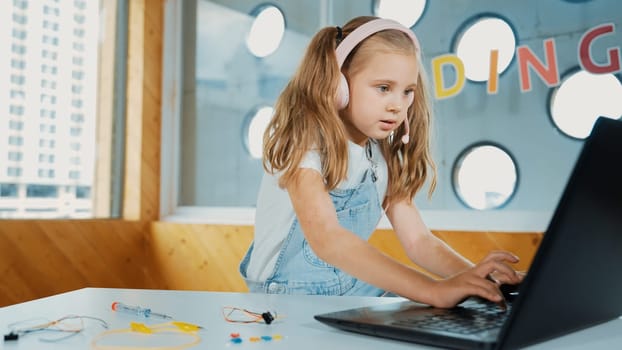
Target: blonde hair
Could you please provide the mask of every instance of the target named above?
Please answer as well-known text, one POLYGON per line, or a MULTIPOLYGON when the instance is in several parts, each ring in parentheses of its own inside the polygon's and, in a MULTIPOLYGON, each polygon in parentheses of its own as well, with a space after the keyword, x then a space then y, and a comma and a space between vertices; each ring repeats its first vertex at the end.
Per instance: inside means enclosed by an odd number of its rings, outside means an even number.
MULTIPOLYGON (((309 150, 314 149, 320 154, 322 172, 326 188, 330 191, 346 178, 348 166, 348 139, 343 122, 338 112, 335 99, 339 82, 340 72, 335 54, 338 31, 336 27, 324 27, 313 37, 296 72, 277 100, 274 115, 264 134, 263 167, 269 173, 282 172, 279 185, 284 188, 294 179, 300 170, 299 166, 302 159, 309 150)), ((388 187, 385 203, 413 198, 424 183, 431 168, 433 175, 428 195, 433 192, 436 182, 436 168, 431 157, 429 132, 432 114, 425 73, 420 65, 413 103, 407 112, 410 125, 410 143, 402 144, 398 138, 378 140, 387 163, 389 176, 388 187)), ((406 34, 396 30, 385 30, 369 36, 349 54, 341 69, 347 78, 350 71, 361 65, 382 46, 393 51, 408 53, 416 57, 413 42, 406 34)), ((365 16, 354 18, 343 27, 342 32, 345 37, 357 27, 377 17, 365 16)), ((397 135, 403 135, 406 128, 402 125, 396 131, 397 135)))

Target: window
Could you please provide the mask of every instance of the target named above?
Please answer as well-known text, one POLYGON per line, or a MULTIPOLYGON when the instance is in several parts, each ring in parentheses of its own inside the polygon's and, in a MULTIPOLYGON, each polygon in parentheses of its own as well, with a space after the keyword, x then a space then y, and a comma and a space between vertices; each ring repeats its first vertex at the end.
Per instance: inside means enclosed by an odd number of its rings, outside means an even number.
POLYGON ((24 107, 19 105, 10 105, 9 110, 10 114, 19 116, 24 114, 24 107))
POLYGON ((43 185, 34 184, 26 186, 26 196, 32 198, 54 198, 58 197, 58 186, 52 185, 43 185))
POLYGON ((502 18, 499 15, 481 14, 463 24, 464 29, 456 37, 453 49, 464 64, 465 75, 469 80, 479 82, 488 80, 490 74, 491 60, 491 50, 498 50, 497 74, 505 71, 511 62, 514 56, 516 41, 514 31, 508 21, 502 18))
POLYGON ((84 121, 84 115, 80 113, 72 113, 71 116, 71 121, 73 122, 80 123, 84 121))
POLYGON ((0 186, 0 197, 17 197, 17 194, 18 188, 17 184, 13 184, 1 183, 0 186))
POLYGON ((45 154, 41 153, 43 154, 39 154, 38 159, 39 163, 54 163, 55 159, 55 156, 52 154, 45 154))
POLYGON ((52 90, 56 89, 57 84, 56 81, 52 80, 42 79, 41 82, 41 87, 44 88, 52 90))
POLYGON ((8 48, 7 58, 0 61, 0 81, 4 78, 5 85, 0 85, 0 111, 4 112, 4 121, 0 123, 0 186, 0 211, 3 219, 73 217, 79 218, 118 217, 121 212, 121 180, 124 139, 123 127, 125 95, 126 39, 120 36, 127 32, 127 1, 41 1, 7 0, 0 2, 0 10, 6 13, 7 22, 0 34, 0 47, 8 48), (110 159, 111 166, 98 167, 97 159, 110 159), (43 209, 41 199, 54 199, 62 196, 62 200, 47 200, 43 209))
POLYGON ((41 109, 40 112, 40 117, 43 118, 55 119, 56 117, 56 111, 47 109, 41 109))
POLYGON ((45 35, 42 38, 42 42, 45 44, 49 44, 54 46, 58 46, 59 42, 59 41, 58 37, 45 35))
POLYGON ((14 28, 12 32, 12 34, 13 38, 17 39, 22 40, 26 39, 27 33, 25 30, 14 28))
POLYGON ((77 42, 73 42, 73 49, 78 52, 83 52, 85 47, 83 43, 77 42))
POLYGON ((10 161, 14 161, 17 162, 22 160, 23 158, 23 153, 21 152, 14 151, 10 151, 8 154, 8 158, 10 161))
POLYGON ((13 0, 13 6, 14 6, 19 9, 24 10, 28 8, 28 1, 26 0, 13 0))
POLYGON ((23 85, 25 82, 25 76, 21 75, 11 74, 10 81, 11 79, 11 83, 18 85, 23 85))
POLYGON ((59 8, 57 7, 53 7, 46 5, 45 5, 43 9, 43 13, 46 14, 54 15, 55 16, 59 16, 60 12, 59 8))
POLYGON ((562 83, 551 92, 549 103, 549 112, 552 122, 563 134, 576 139, 584 139, 589 135, 597 118, 601 116, 617 119, 622 115, 622 83, 614 74, 593 74, 582 70, 574 69, 562 79, 562 83))
MULTIPOLYGON (((183 22, 193 26, 191 30, 196 30, 196 73, 188 78, 193 84, 195 105, 186 110, 211 111, 199 114, 189 113, 183 116, 180 127, 184 129, 211 130, 204 134, 183 136, 180 154, 186 154, 181 160, 180 169, 196 169, 197 173, 182 175, 190 178, 181 182, 177 200, 180 205, 194 205, 216 207, 249 207, 254 205, 262 171, 261 161, 249 154, 251 141, 255 144, 260 128, 250 127, 249 113, 258 106, 271 106, 295 69, 296 60, 301 57, 309 37, 289 30, 286 35, 277 30, 269 36, 271 26, 285 29, 284 22, 266 23, 265 32, 270 38, 251 33, 259 28, 264 15, 282 13, 280 9, 272 8, 262 15, 263 7, 251 12, 240 13, 209 1, 198 1, 195 5, 197 10, 192 12, 196 18, 183 22), (213 161, 220 161, 221 157, 214 151, 222 148, 222 142, 226 139, 233 141, 229 150, 230 157, 218 167, 207 165, 213 161), (253 42, 253 38, 271 42, 253 54, 247 44, 253 42), (237 28, 227 37, 213 34, 222 32, 222 27, 237 28), (199 186, 200 179, 210 178, 216 186, 199 186), (230 104, 230 99, 234 94, 241 97, 237 103, 230 104), (243 84, 234 83, 236 75, 244 80, 243 84), (220 118, 221 113, 226 113, 230 118, 220 118), (221 128, 212 127, 222 121, 221 128), (222 55, 214 55, 215 51, 223 53, 222 55), (204 155, 195 158, 199 153, 204 155)), ((178 2, 182 6, 191 6, 192 1, 178 2)))
POLYGON ((23 99, 25 98, 25 94, 23 90, 11 90, 10 93, 10 97, 13 99, 23 99))
POLYGON ((40 131, 43 133, 48 132, 46 133, 54 134, 56 131, 56 125, 52 125, 40 124, 40 131))
POLYGON ((77 127, 74 127, 70 128, 70 135, 75 137, 80 136, 82 132, 82 128, 77 127))
POLYGON ((265 57, 273 53, 280 45, 285 29, 285 23, 283 15, 279 8, 273 5, 262 5, 251 12, 255 15, 255 18, 249 32, 246 42, 248 48, 252 54, 258 57, 265 57))
POLYGON ((22 130, 23 128, 23 121, 19 121, 11 120, 9 122, 9 129, 14 130, 22 130))
POLYGON ((47 20, 44 20, 43 23, 43 28, 48 29, 55 31, 57 31, 59 30, 59 26, 58 22, 51 21, 47 20))
POLYGON ((43 104, 56 104, 56 99, 57 97, 53 95, 41 94, 40 97, 40 102, 43 104))
POLYGON ((12 178, 16 177, 20 177, 22 174, 22 168, 18 167, 9 166, 7 169, 7 176, 12 178))
POLYGON ((263 134, 273 114, 273 108, 269 106, 265 106, 257 109, 255 112, 250 114, 248 118, 246 143, 249 154, 256 159, 261 159, 263 151, 263 134))
POLYGON ((14 13, 13 16, 13 21, 14 23, 23 25, 27 24, 27 16, 14 13))
POLYGON ((79 15, 77 14, 75 15, 74 16, 74 21, 79 24, 83 24, 85 20, 85 17, 83 15, 79 15))
POLYGON ((26 63, 24 60, 12 59, 11 62, 11 67, 17 69, 25 69, 26 67, 26 63))
POLYGON ((75 0, 74 2, 74 6, 78 9, 83 10, 86 8, 86 2, 82 0, 75 0))
POLYGON ((76 186, 75 193, 76 198, 85 199, 86 199, 90 198, 91 187, 81 186, 76 186))
MULTIPOLYGON (((527 231, 543 231, 581 144, 568 139, 550 122, 547 97, 557 84, 548 84, 548 79, 577 64, 579 43, 588 29, 606 23, 618 23, 616 15, 622 12, 622 2, 611 0, 584 2, 580 6, 563 1, 554 1, 544 7, 534 0, 522 7, 503 2, 467 0, 463 1, 427 1, 418 20, 411 27, 421 41, 424 63, 432 92, 437 87, 449 91, 454 81, 463 87, 460 94, 434 101, 433 157, 439 169, 437 188, 430 200, 422 190, 414 199, 432 228, 461 230, 472 226, 457 221, 464 217, 484 218, 492 224, 475 226, 493 230, 518 230, 495 218, 523 217, 524 213, 537 213, 538 217, 524 220, 527 231), (504 188, 483 188, 474 204, 467 205, 470 184, 463 184, 464 200, 457 195, 452 182, 454 161, 463 150, 481 140, 489 140, 510 155, 515 171, 514 186, 510 175, 504 188), (450 67, 464 65, 454 76, 438 74, 441 68, 450 67), (490 66, 490 56, 493 49, 498 49, 496 72, 490 66), (522 92, 521 83, 528 75, 534 89, 522 92), (518 46, 530 48, 532 56, 517 56, 518 46), (549 38, 555 41, 554 53, 542 43, 549 38), (544 186, 540 180, 544 177, 555 180, 544 186), (546 18, 563 18, 559 21, 547 21, 546 18), (497 84, 490 78, 497 73, 497 84)), ((375 14, 394 19, 416 13, 403 10, 418 0, 402 0, 396 16, 374 11, 374 6, 388 6, 399 1, 338 1, 303 2, 277 1, 277 6, 284 19, 284 34, 265 56, 252 54, 247 44, 253 26, 258 22, 258 13, 249 10, 249 4, 234 1, 172 0, 167 2, 163 91, 163 143, 176 149, 163 149, 162 201, 162 218, 182 221, 190 215, 193 222, 252 224, 257 194, 263 173, 260 155, 262 125, 259 108, 274 108, 277 97, 294 73, 311 37, 322 27, 342 26, 354 16, 375 14)), ((617 62, 622 31, 616 30, 597 37, 589 47, 595 65, 617 62)), ((607 115, 621 117, 619 111, 611 110, 607 115)))
POLYGON ((405 26, 409 28, 413 27, 423 14, 427 3, 427 0, 410 0, 406 1, 402 0, 373 0, 373 11, 376 16, 395 20, 405 26))
POLYGON ((12 47, 12 52, 16 54, 25 54, 26 52, 26 46, 13 43, 11 47, 12 47))
POLYGON ((54 75, 56 75, 58 71, 58 69, 56 66, 52 66, 45 64, 41 66, 41 72, 44 73, 54 75))
POLYGON ((47 58, 51 60, 56 60, 58 56, 58 52, 47 49, 43 49, 41 55, 43 58, 47 58))
POLYGON ((453 169, 453 188, 459 198, 467 207, 482 210, 499 208, 507 204, 515 192, 518 181, 517 168, 515 162, 508 152, 498 145, 485 142, 468 147, 457 159, 453 169))

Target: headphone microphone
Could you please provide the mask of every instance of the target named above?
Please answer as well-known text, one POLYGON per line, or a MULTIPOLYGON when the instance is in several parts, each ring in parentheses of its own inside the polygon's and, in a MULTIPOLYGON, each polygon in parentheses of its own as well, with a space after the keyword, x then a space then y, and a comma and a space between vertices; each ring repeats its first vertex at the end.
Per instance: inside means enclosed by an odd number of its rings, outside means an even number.
MULTIPOLYGON (((413 43, 418 56, 420 55, 420 47, 418 39, 412 31, 396 21, 387 19, 375 19, 363 24, 344 37, 338 45, 335 51, 339 70, 341 70, 343 64, 350 53, 357 45, 368 37, 378 32, 385 30, 397 30, 407 34, 413 43)), ((340 72, 340 80, 335 99, 336 106, 340 110, 345 109, 349 102, 349 87, 346 77, 340 72)), ((401 140, 404 145, 410 141, 409 132, 410 131, 408 117, 405 120, 405 135, 402 136, 401 140)), ((408 108, 412 103, 413 97, 411 94, 410 102, 408 108)), ((342 33, 341 28, 337 27, 340 34, 342 33)), ((339 39, 342 37, 338 35, 339 39)))
MULTIPOLYGON (((408 111, 404 122, 405 126, 405 133, 402 137, 401 140, 403 144, 408 144, 410 140, 410 135, 409 137, 410 131, 408 115, 408 111)), ((407 109, 411 106, 414 100, 414 91, 410 93, 407 109)))
POLYGON ((410 133, 409 122, 408 118, 407 116, 404 122, 405 124, 405 134, 402 136, 401 141, 404 144, 408 144, 410 140, 409 131, 410 133))

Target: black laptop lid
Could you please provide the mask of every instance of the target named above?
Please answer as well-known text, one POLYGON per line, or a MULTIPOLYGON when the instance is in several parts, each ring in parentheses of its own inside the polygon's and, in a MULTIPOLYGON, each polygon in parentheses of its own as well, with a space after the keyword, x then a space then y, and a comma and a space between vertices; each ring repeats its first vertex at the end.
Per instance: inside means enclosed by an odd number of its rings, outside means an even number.
POLYGON ((620 276, 622 269, 622 121, 599 118, 590 135, 585 142, 568 182, 528 273, 520 289, 520 296, 515 302, 512 314, 504 326, 499 345, 505 349, 521 347, 619 317, 622 313, 622 280, 620 276))

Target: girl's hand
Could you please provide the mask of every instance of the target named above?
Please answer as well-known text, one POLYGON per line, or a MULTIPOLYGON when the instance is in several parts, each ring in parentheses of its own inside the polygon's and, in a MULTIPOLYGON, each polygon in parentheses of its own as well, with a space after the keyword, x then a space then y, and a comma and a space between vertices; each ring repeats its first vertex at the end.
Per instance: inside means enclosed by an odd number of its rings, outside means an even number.
POLYGON ((473 296, 477 296, 497 303, 504 304, 503 296, 499 288, 499 284, 515 284, 520 282, 523 276, 515 271, 508 263, 516 263, 520 260, 516 256, 510 253, 502 251, 496 251, 490 253, 479 263, 475 266, 446 279, 437 281, 431 298, 433 302, 432 306, 447 308, 455 306, 468 297, 473 296))

